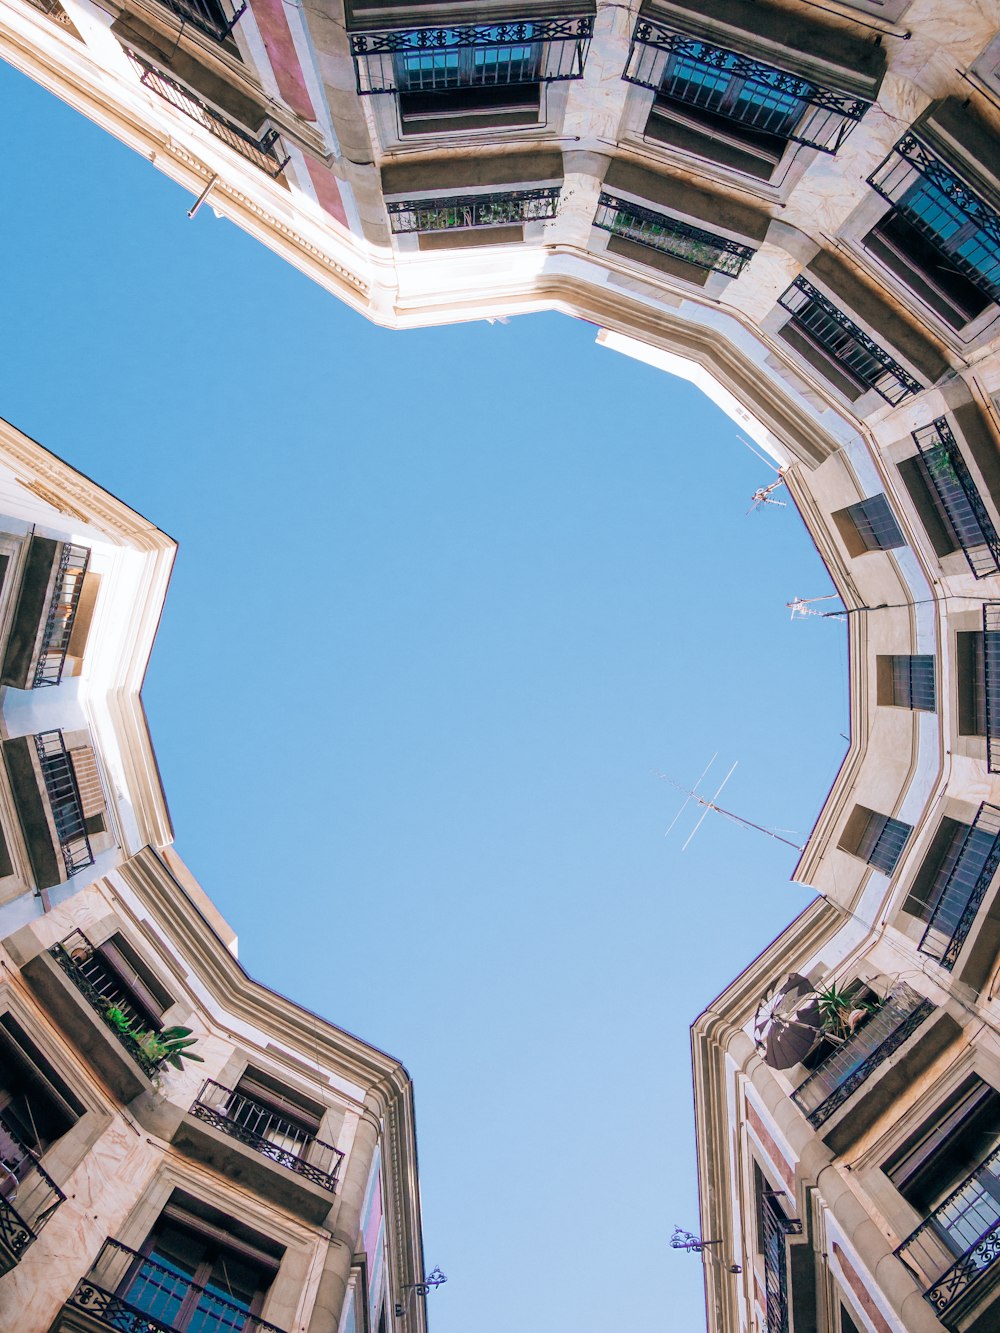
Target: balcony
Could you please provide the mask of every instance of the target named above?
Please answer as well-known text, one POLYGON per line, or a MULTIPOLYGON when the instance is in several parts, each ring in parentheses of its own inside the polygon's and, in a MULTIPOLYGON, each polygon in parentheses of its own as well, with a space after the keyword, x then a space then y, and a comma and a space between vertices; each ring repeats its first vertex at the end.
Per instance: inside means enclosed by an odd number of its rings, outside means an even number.
POLYGON ((988 764, 989 772, 1000 772, 1000 603, 990 602, 983 605, 983 679, 982 684, 988 764))
POLYGON ((554 218, 560 194, 560 187, 390 202, 387 206, 392 234, 430 233, 445 230, 509 226, 554 218))
POLYGON ((786 1217, 773 1192, 766 1190, 761 1201, 765 1277, 766 1333, 788 1333, 790 1304, 788 1286, 787 1235, 801 1233, 801 1220, 786 1217))
POLYGON ((1000 572, 1000 539, 946 419, 942 417, 925 427, 912 433, 919 450, 924 472, 951 534, 964 553, 974 575, 978 579, 1000 572))
POLYGON ((824 1125, 907 1040, 934 1011, 934 1005, 902 982, 869 1019, 828 1056, 792 1094, 793 1100, 806 1116, 812 1126, 817 1129, 824 1125))
POLYGON ((950 323, 958 329, 1000 298, 1000 215, 944 163, 914 133, 905 136, 868 179, 868 183, 894 207, 891 213, 865 241, 950 323))
POLYGON ((305 1117, 297 1118, 293 1106, 286 1115, 237 1087, 232 1090, 212 1080, 206 1080, 197 1098, 172 1135, 175 1147, 256 1193, 265 1196, 313 1224, 322 1224, 333 1205, 343 1153, 316 1137, 305 1117))
POLYGON ((145 86, 273 178, 281 176, 290 159, 281 155, 278 131, 271 128, 258 138, 234 123, 199 98, 190 90, 151 65, 133 51, 126 51, 145 86))
POLYGON ((791 314, 793 326, 845 376, 862 390, 874 389, 884 400, 894 405, 921 391, 920 383, 845 314, 836 307, 803 277, 798 276, 777 302, 791 314))
POLYGON ((995 1262, 1000 1256, 1000 1148, 997 1148, 946 1198, 898 1248, 895 1252, 924 1289, 924 1297, 940 1320, 948 1327, 955 1327, 1000 1277, 1000 1266, 995 1262))
POLYGON ((246 1306, 222 1297, 218 1292, 198 1285, 185 1275, 109 1238, 104 1244, 88 1277, 80 1281, 64 1306, 51 1333, 93 1333, 108 1328, 120 1333, 178 1333, 182 1330, 203 1333, 283 1333, 278 1327, 248 1312, 246 1306))
POLYGON ((601 192, 594 224, 597 228, 704 269, 737 278, 754 253, 752 249, 702 229, 609 194, 601 192))
POLYGON ((227 17, 220 0, 160 0, 164 5, 183 21, 191 24, 207 35, 220 42, 227 39, 247 8, 246 0, 235 9, 232 17, 227 17))
MULTIPOLYGON (((4 652, 2 683, 24 689, 60 684, 70 652, 90 556, 87 548, 32 535, 26 547, 14 616, 4 652)), ((73 645, 77 654, 83 653, 80 643, 73 645)))
POLYGON ((60 729, 37 734, 33 738, 35 749, 51 811, 67 878, 95 862, 86 829, 86 820, 74 769, 60 729))
POLYGON ((13 1269, 51 1215, 65 1199, 65 1195, 54 1183, 40 1164, 34 1151, 23 1140, 10 1116, 0 1111, 0 1276, 13 1269))
POLYGON ((590 16, 509 21, 500 24, 352 33, 351 44, 359 96, 392 93, 433 95, 450 94, 463 89, 493 89, 581 78, 594 23, 590 16))
POLYGON ((739 53, 669 29, 644 17, 637 21, 623 79, 654 91, 664 101, 739 125, 748 133, 782 142, 793 141, 834 154, 870 106, 870 102, 833 91, 739 53))
POLYGON ((983 802, 956 850, 950 865, 946 868, 935 905, 918 947, 921 952, 940 963, 947 970, 953 970, 1000 862, 1000 808, 983 802))

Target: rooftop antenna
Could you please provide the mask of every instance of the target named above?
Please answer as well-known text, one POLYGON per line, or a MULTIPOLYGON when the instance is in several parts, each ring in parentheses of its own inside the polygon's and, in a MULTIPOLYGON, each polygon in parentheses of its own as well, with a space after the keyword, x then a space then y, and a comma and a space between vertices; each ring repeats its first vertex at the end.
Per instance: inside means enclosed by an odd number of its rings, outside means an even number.
POLYGON ((828 600, 840 600, 837 594, 830 594, 819 597, 809 599, 795 598, 786 604, 791 613, 790 619, 803 618, 814 616, 832 619, 842 619, 846 617, 846 611, 821 611, 813 608, 813 603, 828 600))
POLYGON ((734 762, 710 800, 698 793, 697 786, 701 783, 717 757, 713 756, 694 788, 689 789, 662 774, 660 775, 673 786, 686 794, 686 799, 668 829, 668 834, 691 799, 704 808, 703 812, 680 850, 685 851, 711 810, 744 827, 758 831, 798 851, 802 851, 803 847, 782 836, 777 831, 763 827, 718 805, 717 800, 738 765, 738 761, 734 762))
POLYGON ((774 499, 772 493, 785 484, 784 479, 784 469, 776 466, 749 441, 743 435, 737 435, 738 439, 762 462, 776 474, 776 479, 766 487, 759 488, 752 494, 752 504, 746 512, 748 514, 762 508, 766 505, 772 505, 776 507, 786 507, 786 502, 774 499))

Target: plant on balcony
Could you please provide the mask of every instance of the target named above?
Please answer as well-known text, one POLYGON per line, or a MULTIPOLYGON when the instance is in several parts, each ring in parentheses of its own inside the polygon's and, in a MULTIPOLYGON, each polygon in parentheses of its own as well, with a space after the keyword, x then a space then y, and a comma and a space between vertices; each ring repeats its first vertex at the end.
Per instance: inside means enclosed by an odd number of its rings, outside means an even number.
POLYGON ((132 1039, 148 1060, 157 1064, 170 1063, 176 1070, 182 1070, 184 1060, 203 1063, 203 1057, 190 1050, 197 1043, 190 1028, 175 1026, 158 1031, 142 1028, 124 1011, 113 1004, 109 1004, 104 1010, 105 1021, 121 1035, 132 1039))
POLYGON ((816 991, 823 1030, 829 1035, 841 1040, 846 1040, 882 1006, 884 1000, 878 999, 859 1001, 848 991, 833 985, 816 991))

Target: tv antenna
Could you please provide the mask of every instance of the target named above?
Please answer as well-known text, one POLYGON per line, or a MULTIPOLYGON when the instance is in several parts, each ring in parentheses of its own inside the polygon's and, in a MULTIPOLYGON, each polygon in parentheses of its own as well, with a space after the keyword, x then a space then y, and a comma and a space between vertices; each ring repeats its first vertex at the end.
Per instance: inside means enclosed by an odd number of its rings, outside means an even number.
POLYGON ((822 611, 813 608, 814 603, 829 600, 841 600, 837 594, 829 594, 820 597, 808 599, 796 598, 786 604, 791 613, 790 619, 794 620, 798 618, 803 619, 813 616, 830 619, 841 619, 846 618, 846 610, 822 611))
POLYGON ((784 468, 777 467, 748 440, 743 435, 737 435, 738 439, 762 462, 776 474, 776 479, 768 485, 757 489, 753 494, 750 508, 746 511, 747 515, 761 509, 766 505, 771 505, 777 507, 786 507, 786 502, 773 498, 773 493, 785 484, 784 479, 784 468))
POLYGON ((803 847, 782 836, 779 832, 762 826, 718 805, 718 798, 738 765, 738 761, 733 763, 711 798, 699 794, 698 790, 718 756, 717 751, 709 761, 693 788, 687 788, 665 775, 659 775, 672 786, 684 793, 686 798, 666 831, 664 837, 670 833, 689 803, 693 801, 703 808, 701 815, 682 846, 681 851, 685 851, 702 825, 709 812, 713 811, 742 826, 762 833, 798 851, 802 851, 803 847))

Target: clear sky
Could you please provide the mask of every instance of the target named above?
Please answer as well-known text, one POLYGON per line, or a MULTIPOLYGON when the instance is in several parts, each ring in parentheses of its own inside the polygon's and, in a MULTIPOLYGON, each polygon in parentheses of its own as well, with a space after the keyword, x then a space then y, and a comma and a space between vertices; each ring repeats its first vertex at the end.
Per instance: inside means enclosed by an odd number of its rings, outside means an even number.
POLYGON ((831 590, 817 555, 792 507, 745 515, 754 489, 773 479, 722 415, 692 387, 595 345, 595 328, 554 314, 399 334, 372 327, 207 207, 188 222, 189 197, 140 158, 2 64, 6 185, 0 414, 89 474, 180 541, 180 552, 144 695, 181 854, 240 935, 242 962, 257 977, 402 1059, 415 1079, 426 1258, 450 1279, 427 1300, 432 1333, 687 1333, 704 1327, 699 1258, 668 1248, 674 1224, 697 1230, 688 1024, 812 896, 788 881, 796 853, 711 815, 684 854, 691 817, 664 836, 681 799, 661 775, 692 783, 715 751, 717 772, 740 761, 725 797, 747 819, 806 835, 846 749, 846 636, 839 621, 790 622, 785 602, 831 590))

